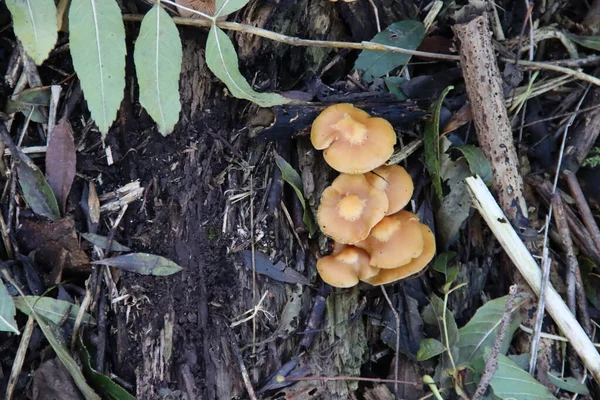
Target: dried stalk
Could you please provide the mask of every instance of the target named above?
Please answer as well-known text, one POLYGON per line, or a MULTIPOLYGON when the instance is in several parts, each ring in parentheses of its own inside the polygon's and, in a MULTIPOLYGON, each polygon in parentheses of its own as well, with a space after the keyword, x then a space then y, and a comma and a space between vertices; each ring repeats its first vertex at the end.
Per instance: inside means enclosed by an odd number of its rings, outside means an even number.
MULTIPOLYGON (((475 206, 479 211, 504 249, 536 295, 540 295, 540 283, 542 279, 540 268, 516 232, 507 221, 505 215, 500 208, 482 180, 478 177, 467 177, 466 182, 475 206)), ((587 335, 555 289, 549 284, 546 291, 546 309, 564 335, 569 341, 596 381, 600 384, 600 355, 587 335)))
POLYGON ((505 105, 500 75, 491 39, 488 17, 484 14, 475 18, 468 23, 454 25, 453 29, 460 43, 461 65, 477 133, 479 143, 487 158, 490 162, 494 173, 494 188, 499 198, 500 205, 511 221, 520 227, 528 227, 528 213, 523 191, 523 181, 519 171, 517 154, 513 142, 512 132, 505 105))

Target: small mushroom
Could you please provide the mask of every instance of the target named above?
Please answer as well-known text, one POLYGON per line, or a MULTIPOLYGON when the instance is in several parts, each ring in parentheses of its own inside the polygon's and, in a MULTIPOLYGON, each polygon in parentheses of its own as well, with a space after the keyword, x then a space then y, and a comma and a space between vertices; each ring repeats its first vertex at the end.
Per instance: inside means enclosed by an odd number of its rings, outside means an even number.
POLYGON ((320 258, 317 262, 317 270, 323 281, 334 287, 347 288, 354 286, 361 280, 365 280, 374 277, 379 272, 379 268, 375 268, 369 265, 369 255, 365 251, 354 246, 341 246, 331 255, 320 258))
POLYGON ((366 240, 356 243, 356 246, 365 250, 371 255, 370 264, 379 268, 386 269, 392 269, 409 263, 414 258, 418 257, 424 251, 424 241, 418 217, 410 212, 402 210, 395 214, 385 217, 376 225, 372 229, 366 240))
POLYGON ((370 185, 363 175, 340 174, 329 187, 323 191, 317 213, 317 221, 322 232, 336 241, 343 244, 353 244, 366 238, 373 227, 384 217, 388 207, 388 201, 384 192, 370 185))
POLYGON ((393 269, 380 269, 378 274, 370 278, 362 279, 361 280, 372 285, 382 285, 394 282, 406 278, 419 272, 425 268, 435 255, 436 249, 435 237, 426 224, 419 224, 424 240, 424 245, 423 252, 407 264, 401 266, 393 269))
POLYGON ((406 170, 402 167, 398 165, 390 165, 388 166, 382 166, 370 172, 365 174, 367 181, 373 186, 385 192, 388 198, 389 206, 386 215, 394 214, 404 208, 409 202, 413 194, 414 186, 412 179, 406 170))
POLYGON ((311 141, 314 147, 319 150, 324 150, 323 155, 326 162, 334 169, 342 173, 359 174, 370 171, 384 164, 392 154, 397 140, 396 133, 389 122, 381 118, 373 118, 367 113, 349 104, 336 104, 325 109, 314 121, 311 130, 311 141))

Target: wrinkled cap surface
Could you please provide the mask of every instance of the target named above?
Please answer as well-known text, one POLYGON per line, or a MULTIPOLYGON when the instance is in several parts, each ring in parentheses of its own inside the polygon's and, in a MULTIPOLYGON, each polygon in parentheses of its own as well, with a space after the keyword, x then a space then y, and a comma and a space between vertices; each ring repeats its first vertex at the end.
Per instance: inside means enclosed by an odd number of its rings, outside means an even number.
POLYGON ((325 161, 334 169, 342 173, 357 174, 368 172, 384 164, 392 154, 397 140, 395 131, 389 122, 381 118, 371 118, 369 114, 349 104, 337 104, 327 108, 317 117, 313 123, 311 131, 311 142, 316 149, 322 150, 325 161))
POLYGON ((317 270, 323 281, 334 287, 345 288, 355 286, 361 280, 365 280, 374 277, 380 270, 369 265, 369 256, 365 251, 354 246, 343 246, 334 254, 320 258, 317 262, 317 270))
POLYGON ((384 217, 388 207, 388 201, 384 192, 369 185, 363 175, 340 174, 329 187, 323 191, 317 213, 317 222, 322 232, 336 241, 343 244, 353 244, 366 238, 373 227, 384 217))
POLYGON ((386 215, 391 215, 401 210, 410 202, 414 189, 414 185, 412 179, 406 170, 402 167, 398 165, 390 165, 388 166, 382 166, 372 171, 365 174, 367 181, 373 186, 385 192, 389 202, 389 206, 386 215))
POLYGON ((391 269, 380 269, 378 274, 372 277, 361 280, 372 285, 382 285, 394 282, 406 278, 423 270, 434 257, 436 250, 435 238, 432 232, 427 225, 419 223, 419 226, 423 236, 424 242, 423 252, 417 257, 411 260, 409 263, 399 267, 391 269))
POLYGON ((423 252, 424 246, 424 241, 418 217, 410 212, 402 210, 395 214, 383 218, 371 231, 366 240, 356 243, 356 246, 365 250, 371 255, 370 264, 379 268, 388 269, 396 268, 409 263, 412 259, 417 257, 423 252))

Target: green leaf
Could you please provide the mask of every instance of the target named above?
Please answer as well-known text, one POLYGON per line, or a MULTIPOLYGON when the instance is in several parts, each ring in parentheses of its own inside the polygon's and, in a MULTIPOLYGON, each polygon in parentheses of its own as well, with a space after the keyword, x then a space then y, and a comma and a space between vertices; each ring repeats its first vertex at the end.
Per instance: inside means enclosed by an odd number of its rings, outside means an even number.
POLYGON ((456 146, 455 148, 463 154, 466 159, 472 174, 477 175, 489 186, 492 184, 493 176, 491 165, 481 149, 481 148, 471 145, 456 146))
POLYGON ((519 367, 507 357, 502 354, 498 354, 498 368, 490 383, 495 395, 502 399, 527 400, 535 399, 538 400, 556 400, 548 388, 538 382, 528 373, 519 367))
POLYGON ((75 384, 87 400, 102 400, 87 383, 80 369, 78 364, 69 353, 67 345, 64 340, 64 336, 59 327, 55 324, 46 320, 35 311, 32 304, 25 300, 25 304, 29 307, 38 325, 58 357, 69 372, 75 384))
POLYGON ((228 36, 219 28, 213 25, 210 29, 206 45, 206 62, 209 68, 227 87, 233 96, 251 101, 262 107, 270 107, 287 103, 291 101, 280 95, 273 93, 259 93, 254 91, 239 71, 238 62, 238 58, 233 45, 228 36))
POLYGON ((120 9, 115 0, 72 0, 69 12, 70 49, 74 68, 80 80, 82 89, 90 112, 103 137, 107 134, 116 116, 124 95, 125 81, 125 31, 120 9))
POLYGON ((18 336, 19 332, 18 327, 15 318, 16 311, 14 302, 2 280, 0 278, 0 331, 16 333, 18 336))
POLYGON ((139 99, 141 104, 158 125, 159 132, 165 136, 172 132, 175 125, 178 121, 181 108, 179 88, 179 81, 182 59, 182 45, 176 25, 164 9, 159 6, 154 6, 145 16, 141 24, 139 35, 135 44, 134 59, 140 94, 139 99))
MULTIPOLYGON (((86 240, 93 244, 105 250, 107 249, 108 242, 108 238, 103 236, 91 233, 81 233, 81 236, 86 240)), ((113 240, 111 244, 110 251, 127 252, 131 249, 123 245, 114 240, 113 240)))
POLYGON ((452 251, 446 251, 436 257, 433 268, 437 271, 444 274, 446 278, 444 292, 447 292, 449 290, 450 286, 456 279, 458 275, 458 266, 455 265, 449 266, 450 261, 456 257, 456 252, 452 251))
POLYGON ((25 200, 34 213, 52 220, 57 220, 60 216, 58 204, 55 196, 51 188, 45 179, 44 175, 36 165, 25 155, 21 153, 15 163, 17 173, 18 181, 22 190, 25 200))
POLYGON ((220 17, 225 16, 234 12, 240 9, 246 5, 249 0, 216 0, 216 5, 215 9, 216 11, 214 15, 216 17, 220 17))
POLYGON ((576 35, 567 33, 567 37, 574 42, 575 42, 582 46, 598 51, 600 51, 600 35, 586 36, 576 35))
POLYGON ((424 138, 425 164, 428 171, 431 176, 435 192, 440 202, 443 198, 440 170, 440 147, 439 143, 440 133, 440 115, 443 101, 449 91, 453 89, 453 86, 448 86, 442 93, 438 99, 432 104, 430 111, 430 116, 425 125, 424 138))
POLYGON ((386 77, 384 80, 389 92, 393 94, 400 101, 404 101, 409 98, 404 94, 400 88, 400 84, 404 83, 406 80, 405 78, 396 76, 391 77, 386 77))
POLYGON ((14 96, 11 96, 7 101, 5 110, 7 114, 12 114, 20 111, 27 119, 31 113, 31 120, 40 123, 47 123, 48 117, 41 111, 41 107, 45 107, 49 106, 50 98, 50 89, 47 87, 35 87, 37 88, 26 89, 14 96))
MULTIPOLYGON (((425 35, 425 27, 420 21, 408 20, 392 23, 384 30, 375 35, 370 42, 412 50, 415 50, 422 42, 425 35)), ((363 71, 363 79, 367 82, 372 82, 374 78, 380 77, 388 73, 394 69, 405 64, 410 60, 411 56, 407 54, 368 50, 362 50, 354 65, 355 69, 363 71)))
MULTIPOLYGON (((467 363, 484 355, 484 349, 493 347, 494 342, 503 317, 507 299, 507 295, 488 302, 479 308, 475 314, 471 319, 459 332, 459 340, 457 346, 459 350, 459 358, 458 363, 467 363)), ((512 338, 520 323, 520 318, 517 312, 522 302, 515 302, 511 311, 512 317, 506 332, 504 340, 500 349, 500 354, 506 354, 510 345, 512 338)))
MULTIPOLYGON (((61 323, 66 315, 70 315, 66 318, 73 322, 75 321, 80 307, 67 301, 60 300, 48 297, 34 296, 27 296, 23 297, 15 297, 14 300, 15 306, 22 312, 27 315, 30 315, 31 311, 30 306, 34 308, 37 313, 48 321, 57 324, 61 323)), ((95 324, 95 320, 88 313, 84 313, 83 320, 84 323, 95 324)))
POLYGON ((89 353, 82 341, 80 336, 78 341, 79 347, 79 352, 81 359, 84 372, 88 377, 92 385, 96 390, 110 400, 135 400, 135 398, 123 388, 107 376, 96 371, 91 365, 89 353))
POLYGON ((557 374, 550 372, 549 371, 547 375, 551 384, 559 388, 566 391, 579 394, 586 395, 590 394, 587 386, 574 378, 570 377, 561 377, 557 374))
POLYGON ((116 267, 125 270, 145 275, 165 276, 174 274, 182 270, 182 267, 171 261, 161 256, 143 253, 133 253, 110 258, 108 258, 92 262, 91 264, 98 265, 104 265, 116 267))
POLYGON ((14 32, 23 45, 24 49, 37 65, 41 65, 47 58, 50 52, 53 48, 57 39, 57 12, 54 0, 6 0, 6 4, 12 16, 14 32))
POLYGON ((304 210, 303 217, 303 221, 309 232, 309 236, 313 236, 317 229, 311 214, 309 208, 306 204, 302 189, 303 187, 302 180, 300 176, 287 161, 277 154, 275 154, 275 161, 282 174, 282 178, 292 187, 298 198, 304 210))
POLYGON ((417 357, 418 361, 422 361, 430 359, 444 352, 447 348, 441 342, 435 339, 425 339, 421 341, 419 349, 417 353, 417 357))

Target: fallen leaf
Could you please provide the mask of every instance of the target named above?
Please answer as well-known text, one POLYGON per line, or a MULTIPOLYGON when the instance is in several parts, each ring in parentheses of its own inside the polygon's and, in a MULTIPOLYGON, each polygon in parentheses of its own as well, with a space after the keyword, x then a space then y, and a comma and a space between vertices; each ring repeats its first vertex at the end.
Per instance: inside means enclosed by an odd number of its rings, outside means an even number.
POLYGON ((163 257, 157 255, 142 253, 133 253, 110 258, 108 258, 92 262, 91 264, 98 265, 103 265, 116 267, 124 270, 141 274, 146 275, 165 276, 174 274, 182 270, 182 267, 171 261, 163 257))
MULTIPOLYGON (((82 233, 81 235, 84 239, 97 246, 105 250, 107 250, 108 241, 107 237, 91 233, 82 233)), ((131 251, 129 248, 117 242, 117 241, 113 240, 110 247, 110 251, 125 252, 131 251)))
POLYGON ((48 144, 46 155, 46 178, 55 196, 61 212, 64 216, 68 196, 76 173, 76 151, 71 126, 67 119, 61 119, 49 135, 48 144))
POLYGON ((16 310, 14 302, 2 280, 0 278, 0 331, 10 332, 14 333, 19 334, 18 327, 15 318, 16 310))
POLYGON ((15 165, 18 181, 23 192, 25 200, 34 213, 52 220, 60 219, 60 214, 58 204, 55 196, 51 188, 39 168, 25 155, 21 154, 15 161, 15 165))
MULTIPOLYGON (((254 252, 255 269, 257 273, 263 275, 280 282, 307 285, 311 284, 310 283, 307 278, 292 268, 287 266, 281 261, 274 265, 268 257, 264 253, 257 251, 254 252)), ((252 271, 252 250, 246 250, 238 252, 246 269, 252 271)))
MULTIPOLYGON (((78 305, 70 303, 69 302, 48 297, 32 296, 26 296, 22 297, 15 297, 14 300, 15 306, 22 312, 27 315, 30 315, 31 311, 30 304, 37 314, 43 317, 47 320, 58 325, 63 320, 66 315, 68 315, 67 319, 74 323, 80 309, 78 305)), ((82 322, 96 325, 93 317, 87 313, 84 313, 82 322)))

